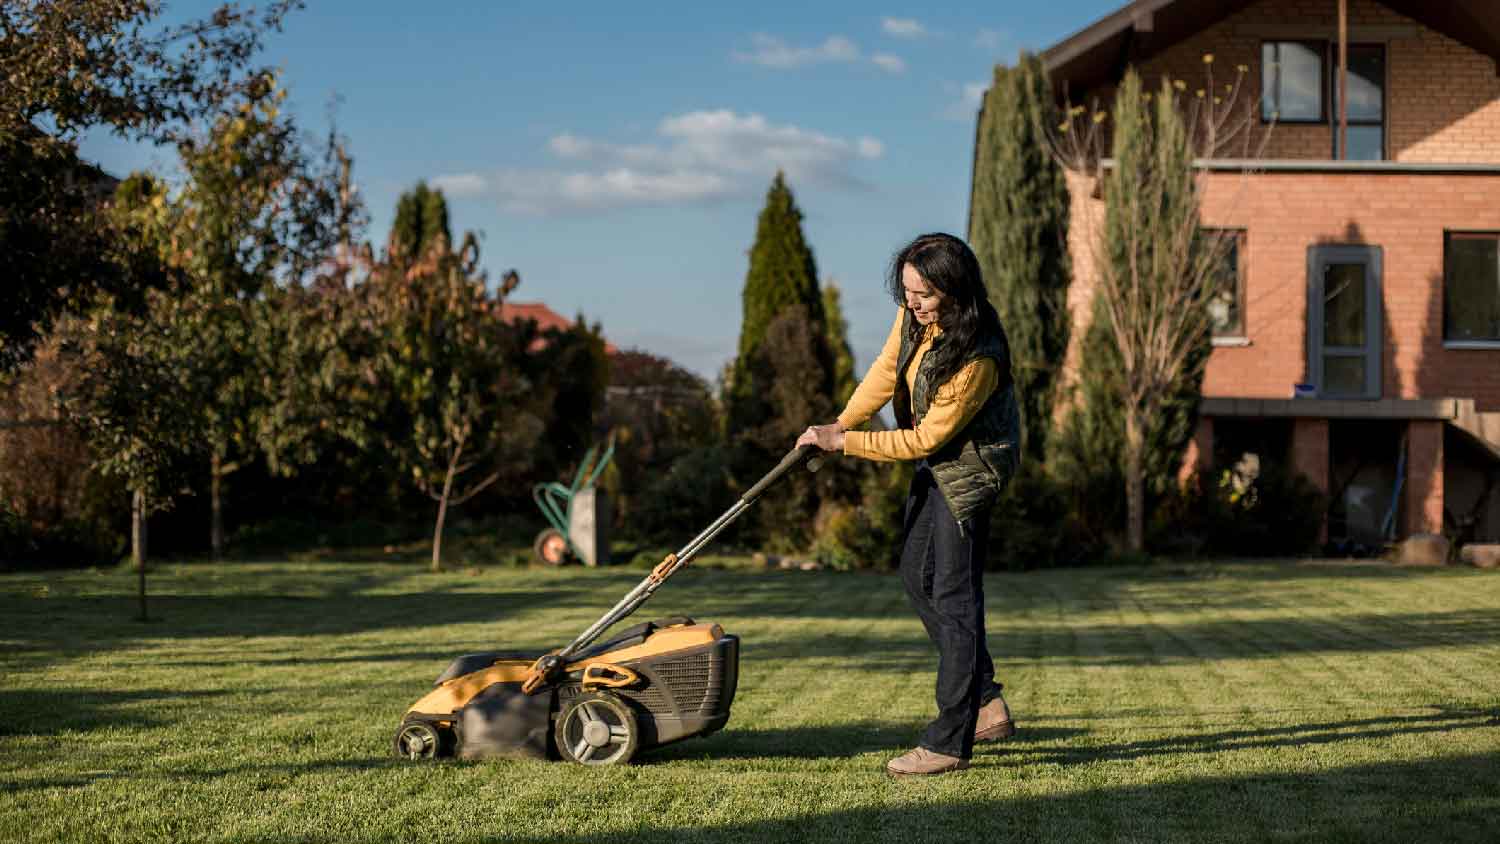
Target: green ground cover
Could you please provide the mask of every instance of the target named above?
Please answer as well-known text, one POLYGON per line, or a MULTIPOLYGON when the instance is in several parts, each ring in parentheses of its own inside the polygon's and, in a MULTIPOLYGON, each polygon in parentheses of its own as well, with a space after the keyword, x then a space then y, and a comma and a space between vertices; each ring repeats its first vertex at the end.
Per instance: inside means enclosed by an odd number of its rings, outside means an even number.
POLYGON ((389 757, 396 721, 454 655, 499 647, 543 650, 567 641, 639 579, 641 571, 490 569, 427 575, 408 563, 167 564, 153 575, 155 622, 133 623, 128 571, 0 575, 0 840, 322 842, 613 841, 1182 841, 1495 840, 1500 823, 1500 575, 1463 569, 1415 570, 1378 565, 1230 564, 992 574, 987 579, 991 643, 1022 732, 1009 742, 981 747, 970 771, 926 781, 890 780, 883 762, 911 745, 931 711, 935 656, 892 575, 686 569, 641 612, 646 618, 681 613, 719 622, 744 638, 741 683, 727 730, 658 750, 618 769, 517 761, 413 763, 389 757))

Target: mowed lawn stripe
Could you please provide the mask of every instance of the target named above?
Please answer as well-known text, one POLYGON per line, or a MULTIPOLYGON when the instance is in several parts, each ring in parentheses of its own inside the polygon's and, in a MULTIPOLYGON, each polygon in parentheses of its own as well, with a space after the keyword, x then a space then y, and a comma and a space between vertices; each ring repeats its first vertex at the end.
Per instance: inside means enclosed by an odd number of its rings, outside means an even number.
POLYGON ((165 566, 153 575, 159 622, 133 623, 128 572, 0 575, 0 841, 652 841, 1070 841, 1491 840, 1500 796, 1485 785, 1500 781, 1500 682, 1493 669, 1500 609, 1500 577, 1476 571, 1398 569, 1380 565, 1208 564, 990 574, 986 581, 992 649, 1022 730, 1014 740, 979 748, 972 771, 930 781, 894 781, 883 774, 884 759, 909 747, 931 715, 936 654, 892 575, 690 569, 666 587, 640 618, 682 613, 721 623, 745 639, 744 678, 726 731, 642 755, 639 765, 608 769, 514 760, 416 765, 387 756, 396 721, 454 655, 496 648, 543 650, 566 642, 643 576, 643 571, 487 569, 431 575, 406 565, 269 563, 165 566))

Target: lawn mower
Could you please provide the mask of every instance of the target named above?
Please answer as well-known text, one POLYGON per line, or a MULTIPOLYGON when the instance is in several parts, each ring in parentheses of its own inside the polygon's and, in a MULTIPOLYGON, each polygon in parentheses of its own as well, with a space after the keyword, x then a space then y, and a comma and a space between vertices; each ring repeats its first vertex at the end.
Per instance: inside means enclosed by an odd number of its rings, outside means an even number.
POLYGON ((636 625, 595 646, 600 635, 644 604, 658 588, 751 505, 772 483, 813 454, 812 445, 792 450, 728 510, 680 550, 667 555, 638 585, 570 644, 548 653, 488 652, 460 656, 436 679, 435 688, 410 707, 403 717, 395 737, 395 754, 408 759, 514 757, 564 760, 593 765, 627 764, 640 751, 720 730, 727 723, 737 683, 739 640, 717 624, 676 617, 636 625))

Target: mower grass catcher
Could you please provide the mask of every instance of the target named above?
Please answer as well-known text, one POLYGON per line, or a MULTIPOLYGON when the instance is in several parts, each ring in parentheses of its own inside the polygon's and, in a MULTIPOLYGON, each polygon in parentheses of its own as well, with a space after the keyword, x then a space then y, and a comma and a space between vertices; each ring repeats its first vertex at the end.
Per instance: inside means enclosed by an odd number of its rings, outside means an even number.
POLYGON ((514 757, 567 760, 595 765, 626 764, 638 752, 686 738, 710 734, 726 725, 737 684, 739 639, 715 624, 677 617, 637 625, 596 646, 592 644, 605 631, 637 610, 663 583, 755 501, 773 482, 813 453, 811 446, 795 448, 726 512, 676 554, 670 554, 635 588, 567 647, 542 655, 511 652, 488 652, 457 657, 437 680, 434 689, 407 710, 394 739, 395 754, 409 759, 514 757))

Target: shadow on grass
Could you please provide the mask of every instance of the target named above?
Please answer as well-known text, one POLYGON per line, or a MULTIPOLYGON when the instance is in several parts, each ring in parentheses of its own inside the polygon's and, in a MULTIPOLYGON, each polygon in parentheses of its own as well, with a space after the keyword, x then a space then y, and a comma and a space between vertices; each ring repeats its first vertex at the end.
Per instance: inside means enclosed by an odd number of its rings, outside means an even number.
MULTIPOLYGON (((1441 612, 1373 614, 1321 617, 1300 615, 1155 624, 1088 624, 1061 626, 990 628, 989 643, 992 654, 1011 662, 1037 660, 1086 665, 1144 666, 1203 663, 1222 659, 1275 660, 1298 654, 1351 653, 1388 653, 1448 646, 1479 647, 1500 643, 1500 610, 1472 610, 1441 612)), ((754 660, 840 659, 847 669, 899 672, 936 670, 937 652, 913 620, 910 632, 895 634, 867 631, 856 634, 822 631, 801 639, 788 636, 757 640, 746 635, 742 658, 754 660)))
POLYGON ((101 691, 89 689, 60 688, 47 691, 0 689, 0 735, 55 736, 66 732, 85 731, 103 728, 150 728, 171 721, 182 706, 225 694, 219 691, 188 691, 176 689, 149 689, 126 691, 101 691))
POLYGON ((7 616, 6 640, 18 651, 94 651, 125 645, 144 638, 299 636, 340 635, 483 621, 510 622, 560 606, 577 604, 578 589, 545 588, 513 592, 417 592, 401 594, 265 595, 155 595, 149 600, 154 621, 143 624, 128 620, 128 602, 121 598, 98 596, 48 598, 43 600, 0 600, 0 612, 7 616))
MULTIPOLYGON (((911 749, 920 738, 924 723, 866 721, 860 722, 778 729, 736 729, 732 725, 723 731, 701 739, 692 739, 643 753, 634 764, 650 765, 682 760, 726 761, 731 760, 824 759, 854 757, 870 753, 899 753, 911 749)), ((1087 732, 1081 729, 1056 727, 1040 727, 1027 730, 1005 743, 1006 749, 1029 744, 1069 740, 1087 732)))
MULTIPOLYGON (((578 619, 580 630, 641 578, 637 571, 579 572, 575 578, 524 574, 512 590, 475 591, 495 581, 442 578, 405 583, 412 571, 350 572, 331 576, 276 569, 246 573, 228 567, 203 569, 162 584, 150 607, 161 620, 147 625, 125 621, 135 608, 129 595, 0 595, 0 616, 7 619, 5 663, 28 668, 87 652, 133 645, 140 639, 340 635, 494 621, 504 639, 486 647, 544 651, 561 643, 536 636, 536 620, 563 617, 578 619)), ((1115 577, 1112 573, 1058 594, 1055 581, 1013 575, 990 590, 991 651, 1010 660, 1052 660, 1078 664, 1139 666, 1230 659, 1275 659, 1290 654, 1396 652, 1441 646, 1485 646, 1500 643, 1500 609, 1346 615, 1285 614, 1247 619, 1213 618, 1172 623, 1097 624, 1080 613, 1115 608, 1115 601, 1094 587, 1115 577), (1001 625, 1016 608, 1056 610, 1056 618, 1080 617, 1079 624, 1001 625), (1006 588, 1031 594, 1007 595, 1006 588)), ((743 637, 746 660, 839 659, 851 668, 879 673, 932 669, 936 657, 893 578, 825 572, 734 572, 689 570, 632 621, 678 613, 720 622, 743 637), (815 625, 824 620, 884 622, 891 619, 907 619, 899 633, 849 633, 815 625), (784 622, 815 622, 805 630, 784 622)), ((1301 577, 1306 569, 1324 576, 1431 576, 1391 567, 1260 566, 1184 568, 1192 576, 1272 579, 1301 577)), ((434 650, 330 657, 325 662, 445 661, 460 654, 434 650)), ((1138 583, 1154 570, 1138 568, 1127 582, 1138 583)), ((1225 594, 1256 591, 1227 585, 1225 594)), ((292 655, 285 664, 304 662, 292 655)), ((1154 607, 1154 596, 1140 602, 1154 607)))
MULTIPOLYGON (((1233 751, 1285 747, 1299 747, 1434 733, 1450 733, 1477 729, 1492 730, 1500 727, 1500 710, 1444 710, 1423 715, 1379 717, 1346 721, 1300 724, 1187 735, 1115 744, 1050 747, 1031 750, 1022 758, 1001 761, 1005 766, 1019 768, 1033 764, 1084 765, 1107 761, 1127 761, 1185 754, 1213 754, 1233 751)), ((1032 731, 1023 728, 1016 740, 998 748, 991 746, 976 748, 976 754, 1005 756, 1004 750, 1029 743, 1032 731)))
MULTIPOLYGON (((1352 767, 1308 773, 1296 772, 1203 778, 1141 786, 1100 788, 1074 794, 990 800, 966 799, 800 814, 778 819, 695 827, 650 828, 569 838, 584 844, 635 841, 670 844, 707 841, 927 841, 1026 840, 1059 841, 1137 840, 1296 841, 1494 841, 1493 815, 1498 798, 1475 787, 1500 775, 1500 755, 1482 754, 1449 759, 1352 767)), ((487 841, 542 842, 551 838, 505 835, 487 841)), ((926 783, 904 783, 919 802, 926 783)), ((987 771, 973 770, 953 776, 972 778, 987 776, 987 771)))
MULTIPOLYGON (((1021 725, 1017 735, 1005 741, 975 745, 975 757, 1019 770, 1038 764, 1073 766, 1106 762, 1131 761, 1188 754, 1208 754, 1281 747, 1299 747, 1423 734, 1500 729, 1500 710, 1445 710, 1421 715, 1384 717, 1189 734, 1141 741, 1110 744, 1083 744, 1090 732, 1084 728, 1021 725)), ((637 764, 663 763, 676 760, 803 759, 850 757, 875 752, 903 752, 918 742, 923 723, 867 721, 780 729, 736 729, 732 726, 707 738, 690 740, 643 753, 637 764)))

